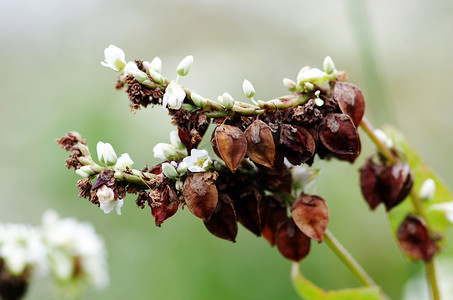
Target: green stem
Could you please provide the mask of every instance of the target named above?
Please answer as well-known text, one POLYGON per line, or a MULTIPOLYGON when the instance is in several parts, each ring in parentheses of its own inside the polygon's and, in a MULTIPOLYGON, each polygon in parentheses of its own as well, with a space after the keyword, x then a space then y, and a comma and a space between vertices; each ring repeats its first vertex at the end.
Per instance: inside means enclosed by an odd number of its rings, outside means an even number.
MULTIPOLYGON (((363 119, 360 126, 366 133, 369 137, 375 144, 381 153, 392 163, 397 163, 399 160, 385 144, 380 141, 378 137, 374 133, 373 128, 366 118, 363 119)), ((425 262, 426 272, 427 278, 431 292, 431 299, 436 300, 440 299, 435 267, 434 256, 429 262, 425 262)), ((422 199, 418 195, 417 191, 412 187, 410 194, 415 213, 425 220, 427 226, 430 231, 430 225, 423 204, 422 199)))
POLYGON ((352 256, 344 247, 333 235, 328 229, 324 236, 324 241, 329 247, 340 259, 357 278, 364 286, 377 286, 374 282, 366 272, 352 256))

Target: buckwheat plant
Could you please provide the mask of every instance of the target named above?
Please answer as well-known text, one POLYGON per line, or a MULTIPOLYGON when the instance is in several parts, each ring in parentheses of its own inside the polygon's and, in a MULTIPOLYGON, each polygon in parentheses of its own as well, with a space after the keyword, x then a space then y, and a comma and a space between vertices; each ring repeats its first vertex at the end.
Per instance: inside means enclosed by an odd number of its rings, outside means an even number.
POLYGON ((170 135, 170 143, 159 143, 153 148, 154 156, 163 161, 155 166, 134 169, 132 158, 126 153, 118 157, 110 143, 97 143, 97 163, 81 134, 71 131, 57 141, 60 146, 71 153, 65 164, 83 178, 78 181, 79 197, 87 199, 106 213, 114 211, 119 215, 126 194, 136 194, 136 206, 142 209, 149 206, 156 225, 160 226, 185 205, 194 216, 200 218, 209 232, 219 238, 235 242, 239 223, 257 236, 262 236, 286 258, 293 261, 292 279, 297 292, 306 299, 387 299, 384 293, 328 230, 329 212, 326 200, 320 196, 306 193, 307 187, 316 177, 318 170, 310 168, 315 159, 341 160, 353 163, 362 151, 358 127, 362 129, 375 144, 377 149, 360 169, 360 184, 364 198, 373 211, 381 202, 386 208, 393 232, 401 249, 410 261, 424 261, 432 299, 440 299, 436 278, 434 258, 445 245, 445 231, 453 222, 453 204, 451 195, 439 179, 428 169, 412 146, 394 129, 374 130, 364 116, 365 102, 360 89, 348 82, 346 72, 337 70, 331 58, 326 56, 322 69, 303 67, 294 80, 286 78, 282 81, 290 94, 266 101, 258 98, 254 87, 248 79, 243 82, 244 97, 250 101, 242 101, 226 92, 213 99, 209 99, 180 84, 182 77, 188 75, 193 63, 193 56, 185 57, 177 67, 174 80, 169 79, 161 73, 162 61, 157 56, 151 62, 140 60, 126 62, 124 51, 111 44, 105 51, 105 60, 101 64, 117 72, 116 89, 126 91, 131 112, 159 104, 166 108, 176 129, 170 135), (313 284, 299 272, 298 262, 309 254, 311 241, 324 242, 334 251, 365 287, 335 291, 325 291, 313 284), (210 140, 217 157, 211 157, 206 149, 198 148, 209 126, 215 127, 210 140))

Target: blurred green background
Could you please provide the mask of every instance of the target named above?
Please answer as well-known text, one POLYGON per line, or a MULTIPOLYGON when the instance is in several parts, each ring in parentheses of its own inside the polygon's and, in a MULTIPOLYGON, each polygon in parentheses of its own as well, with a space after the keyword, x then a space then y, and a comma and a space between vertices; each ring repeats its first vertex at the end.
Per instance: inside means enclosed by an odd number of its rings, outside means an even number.
MULTIPOLYGON (((241 227, 235 244, 211 236, 200 221, 186 209, 164 223, 162 228, 155 227, 149 209, 137 210, 133 197, 126 198, 122 216, 107 215, 84 199, 78 199, 75 184, 79 176, 63 167, 67 154, 55 144, 55 139, 72 130, 80 132, 93 150, 98 141, 110 142, 118 154, 129 152, 137 168, 156 161, 152 156, 152 147, 159 142, 168 142, 168 134, 172 127, 165 111, 159 107, 130 114, 126 95, 114 89, 116 73, 100 65, 105 47, 113 43, 126 51, 126 60, 162 58, 164 75, 174 79, 176 66, 185 55, 194 54, 195 62, 189 75, 181 81, 209 98, 227 91, 236 97, 242 97, 241 83, 246 77, 255 85, 258 98, 269 99, 286 93, 281 81, 283 77, 295 78, 300 68, 305 65, 321 67, 324 56, 331 55, 338 68, 348 71, 350 81, 361 87, 368 102, 367 117, 379 127, 386 121, 397 125, 422 153, 428 163, 452 189, 453 169, 448 155, 452 152, 453 98, 450 93, 453 45, 453 1, 327 1, 289 0, 278 1, 208 0, 185 1, 51 0, 0 0, 0 61, 4 71, 0 73, 1 108, 0 113, 0 184, 1 192, 0 221, 38 224, 43 211, 53 207, 64 217, 72 217, 92 222, 108 246, 111 281, 110 287, 102 292, 87 290, 86 299, 298 299, 289 281, 290 263, 263 239, 257 238, 241 227)), ((355 165, 337 162, 314 164, 323 170, 313 190, 327 199, 331 214, 330 228, 392 299, 400 299, 405 282, 423 268, 421 264, 407 264, 392 239, 382 207, 375 213, 370 211, 361 196, 358 186, 358 168, 373 148, 363 135, 363 153, 355 165)), ((325 245, 312 243, 311 255, 301 263, 302 272, 320 286, 329 289, 358 286, 357 281, 325 245)), ((48 299, 52 293, 48 281, 43 280, 31 286, 27 299, 48 299)), ((453 253, 450 245, 441 256, 447 257, 453 253)))

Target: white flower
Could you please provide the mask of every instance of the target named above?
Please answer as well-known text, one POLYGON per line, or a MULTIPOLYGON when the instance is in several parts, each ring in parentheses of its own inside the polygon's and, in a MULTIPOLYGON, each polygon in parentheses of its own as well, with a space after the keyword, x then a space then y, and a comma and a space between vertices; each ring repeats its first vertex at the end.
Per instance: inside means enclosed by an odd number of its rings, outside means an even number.
POLYGON ((207 171, 212 163, 212 161, 208 154, 209 153, 205 150, 192 149, 191 151, 191 155, 183 159, 183 162, 187 164, 188 170, 192 172, 203 172, 207 171))
POLYGON ((177 154, 177 150, 175 146, 170 144, 164 143, 158 143, 154 148, 153 147, 154 157, 158 158, 162 160, 166 160, 174 158, 177 154))
POLYGON ((177 73, 181 76, 186 76, 189 72, 194 60, 194 56, 190 55, 182 59, 178 66, 177 67, 177 73))
POLYGON ((140 71, 137 66, 136 63, 131 61, 126 64, 123 70, 124 75, 134 74, 135 73, 140 71))
POLYGON ((44 240, 49 250, 49 255, 50 266, 52 273, 58 281, 64 283, 66 287, 68 282, 86 281, 98 288, 103 288, 109 283, 109 278, 107 270, 106 253, 105 246, 102 239, 97 235, 93 226, 88 223, 82 223, 72 218, 60 219, 57 213, 53 211, 48 211, 43 215, 42 226, 44 240), (77 266, 78 272, 73 272, 77 266))
POLYGON ((105 58, 103 62, 100 63, 104 66, 108 67, 118 72, 122 70, 125 66, 126 64, 124 51, 116 46, 112 45, 111 45, 107 48, 105 48, 104 52, 105 58))
POLYGON ((299 166, 295 166, 291 167, 290 172, 291 170, 293 188, 297 191, 302 191, 309 187, 314 181, 318 175, 319 171, 318 169, 313 169, 303 166, 297 165, 299 166))
POLYGON ((324 72, 316 68, 305 67, 300 70, 300 71, 297 77, 297 81, 301 87, 303 82, 309 82, 320 85, 321 84, 328 80, 328 75, 324 72))
POLYGON ((448 202, 431 205, 429 208, 431 210, 438 210, 443 212, 448 220, 449 220, 449 222, 453 224, 453 201, 448 202))
POLYGON ((425 180, 421 187, 419 191, 419 197, 426 200, 431 200, 433 197, 434 196, 436 187, 435 182, 432 178, 429 178, 425 180))
POLYGON ((249 80, 245 79, 242 86, 243 90, 244 93, 247 98, 252 98, 255 94, 255 90, 252 84, 249 80))
POLYGON ((131 168, 132 164, 134 163, 130 157, 128 153, 123 153, 118 159, 115 165, 115 168, 116 170, 125 171, 127 166, 128 167, 131 168))
POLYGON ((175 130, 170 132, 170 138, 171 144, 175 146, 177 148, 181 150, 185 149, 185 147, 182 143, 179 136, 178 131, 175 130))
POLYGON ((167 103, 169 108, 175 109, 179 109, 181 107, 182 103, 186 96, 185 92, 175 81, 171 81, 169 85, 167 87, 165 93, 163 97, 163 107, 167 107, 167 103))
POLYGON ((114 195, 115 197, 113 190, 105 185, 102 186, 102 187, 97 190, 96 194, 98 198, 100 203, 100 207, 106 214, 111 212, 114 208, 119 216, 120 214, 121 216, 121 208, 123 205, 123 199, 114 200, 114 195))
POLYGON ((178 176, 178 174, 175 168, 172 164, 168 163, 163 163, 162 166, 162 171, 167 178, 172 179, 176 179, 178 176))
POLYGON ((44 245, 42 242, 40 233, 37 229, 25 224, 0 224, 0 256, 4 261, 7 269, 12 275, 19 276, 28 268, 39 275, 43 275, 47 272, 46 250, 44 245))
POLYGON ((115 164, 117 160, 117 156, 111 144, 108 143, 98 142, 97 147, 97 152, 99 161, 107 165, 113 165, 115 164))
POLYGON ((152 63, 146 62, 148 61, 143 62, 143 66, 144 65, 146 69, 152 69, 158 73, 161 73, 162 69, 162 62, 160 58, 159 57, 155 57, 151 62, 152 63))

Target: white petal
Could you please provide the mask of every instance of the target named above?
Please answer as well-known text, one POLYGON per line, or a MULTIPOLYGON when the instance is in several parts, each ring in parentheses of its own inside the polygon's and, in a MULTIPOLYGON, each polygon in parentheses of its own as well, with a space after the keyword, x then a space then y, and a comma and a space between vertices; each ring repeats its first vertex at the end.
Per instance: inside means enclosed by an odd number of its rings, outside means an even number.
POLYGON ((124 203, 123 199, 119 199, 116 201, 115 210, 116 208, 116 213, 119 215, 121 215, 121 207, 122 207, 124 203))

